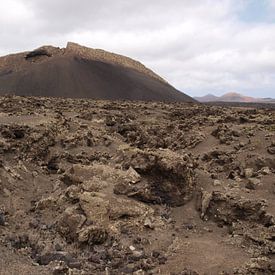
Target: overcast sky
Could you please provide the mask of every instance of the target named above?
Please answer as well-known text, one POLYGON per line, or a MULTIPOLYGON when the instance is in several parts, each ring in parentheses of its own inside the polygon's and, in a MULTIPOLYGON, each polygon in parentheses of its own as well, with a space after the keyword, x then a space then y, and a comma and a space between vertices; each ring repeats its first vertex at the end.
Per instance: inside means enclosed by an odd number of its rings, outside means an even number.
POLYGON ((162 76, 178 89, 190 95, 195 96, 211 93, 218 95, 228 92, 235 92, 258 97, 275 97, 275 0, 141 0, 0 0, 0 55, 26 50, 30 50, 42 45, 52 45, 64 47, 67 41, 73 41, 94 48, 101 48, 132 57, 139 60, 162 76))

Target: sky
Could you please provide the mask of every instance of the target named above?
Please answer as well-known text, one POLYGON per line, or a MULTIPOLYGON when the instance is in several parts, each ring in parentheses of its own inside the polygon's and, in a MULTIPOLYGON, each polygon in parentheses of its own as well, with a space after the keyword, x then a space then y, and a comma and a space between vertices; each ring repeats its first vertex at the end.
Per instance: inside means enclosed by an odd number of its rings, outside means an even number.
POLYGON ((134 0, 0 0, 0 55, 23 51, 31 50, 43 45, 66 46, 67 41, 72 41, 93 48, 100 48, 137 59, 163 77, 178 89, 192 96, 199 96, 211 93, 217 95, 221 95, 228 92, 235 92, 256 97, 275 97, 275 0, 134 0))

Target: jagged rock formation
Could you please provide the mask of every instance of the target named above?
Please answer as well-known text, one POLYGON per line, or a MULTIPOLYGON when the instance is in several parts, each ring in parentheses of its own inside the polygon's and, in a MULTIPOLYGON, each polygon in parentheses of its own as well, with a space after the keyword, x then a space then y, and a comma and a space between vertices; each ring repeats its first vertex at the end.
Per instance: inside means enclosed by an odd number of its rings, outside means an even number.
POLYGON ((110 99, 113 100, 147 100, 168 101, 180 101, 195 102, 192 98, 178 91, 159 76, 139 62, 127 57, 97 49, 92 49, 69 42, 66 48, 60 48, 49 46, 44 46, 32 51, 0 57, 0 95, 6 94, 25 95, 79 98, 110 99))
MULTIPOLYGON (((2 96, 0 103, 0 274, 41 275, 47 274, 100 275, 132 274, 137 275, 161 274, 186 275, 211 274, 274 275, 275 271, 275 109, 225 108, 203 104, 94 100, 33 97, 2 96)), ((36 52, 27 58, 37 58, 36 52)), ((43 50, 41 58, 48 58, 43 50)))

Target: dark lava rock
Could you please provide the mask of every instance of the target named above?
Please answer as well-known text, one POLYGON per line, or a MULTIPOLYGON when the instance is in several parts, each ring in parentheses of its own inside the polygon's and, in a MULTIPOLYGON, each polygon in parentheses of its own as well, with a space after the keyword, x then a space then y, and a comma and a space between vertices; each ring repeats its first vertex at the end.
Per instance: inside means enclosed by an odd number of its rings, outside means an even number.
POLYGON ((5 224, 5 219, 6 221, 4 213, 0 212, 0 226, 4 226, 5 224))
POLYGON ((189 155, 179 155, 167 149, 163 150, 151 151, 139 151, 127 157, 130 157, 126 161, 125 166, 134 168, 141 176, 143 180, 133 185, 127 185, 120 183, 115 186, 114 191, 117 194, 123 194, 144 202, 155 203, 159 204, 163 203, 174 206, 179 206, 184 204, 192 198, 193 192, 195 185, 195 176, 194 169, 196 164, 189 155))
POLYGON ((21 234, 23 235, 12 235, 8 237, 9 242, 10 242, 12 247, 16 249, 26 248, 27 247, 31 247, 31 242, 30 244, 29 236, 25 234, 21 234))
POLYGON ((275 154, 275 142, 273 143, 272 144, 270 147, 269 146, 267 150, 269 154, 275 154))
POLYGON ((78 268, 82 265, 77 261, 76 261, 72 255, 67 252, 61 251, 52 251, 54 252, 50 252, 40 255, 37 256, 36 261, 41 265, 48 265, 50 262, 55 261, 62 261, 66 263, 69 267, 74 268, 78 268))
POLYGON ((46 56, 50 57, 52 55, 45 49, 39 49, 32 51, 27 54, 26 54, 25 58, 26 60, 34 57, 42 56, 46 56))

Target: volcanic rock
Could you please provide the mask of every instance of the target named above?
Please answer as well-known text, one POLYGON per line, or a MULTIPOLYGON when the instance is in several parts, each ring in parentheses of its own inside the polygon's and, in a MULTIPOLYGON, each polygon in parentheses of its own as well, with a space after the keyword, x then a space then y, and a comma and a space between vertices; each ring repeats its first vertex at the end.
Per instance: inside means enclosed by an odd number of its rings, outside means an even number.
POLYGON ((0 212, 0 226, 4 226, 5 224, 5 217, 4 213, 0 212))
MULTIPOLYGON (((185 103, 141 102, 35 97, 2 96, 0 102, 0 274, 94 274, 238 274, 274 274, 275 236, 275 220, 274 186, 275 158, 266 150, 274 145, 274 109, 270 107, 240 106, 236 108, 185 103), (241 117, 248 118, 245 123, 241 117)), ((27 53, 21 56, 29 66, 40 66, 63 52, 47 46, 44 51, 33 53, 25 60, 27 53)))
POLYGON ((274 217, 270 216, 266 211, 266 203, 261 200, 253 200, 245 199, 229 193, 224 193, 217 191, 210 193, 206 192, 202 192, 201 201, 201 208, 202 217, 206 217, 214 219, 216 221, 221 222, 227 225, 239 220, 251 220, 264 225, 274 225, 274 217))
POLYGON ((120 183, 115 186, 114 192, 118 194, 125 194, 130 197, 133 197, 141 201, 155 203, 164 203, 175 206, 178 205, 182 205, 190 200, 195 186, 195 177, 194 173, 195 163, 189 155, 179 155, 167 149, 168 150, 158 150, 154 152, 148 151, 142 151, 142 150, 131 152, 125 156, 125 166, 133 167, 144 179, 144 180, 132 185, 125 183, 120 183))

